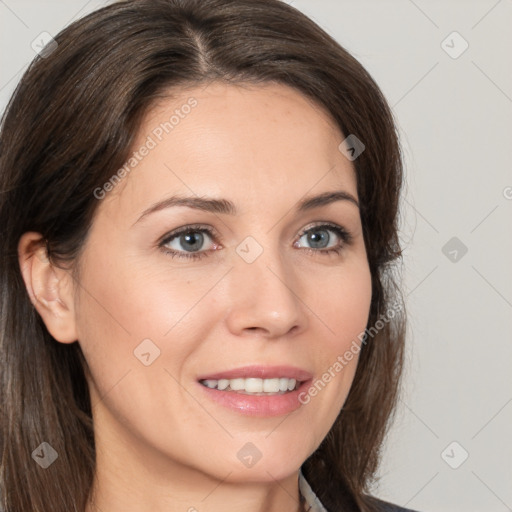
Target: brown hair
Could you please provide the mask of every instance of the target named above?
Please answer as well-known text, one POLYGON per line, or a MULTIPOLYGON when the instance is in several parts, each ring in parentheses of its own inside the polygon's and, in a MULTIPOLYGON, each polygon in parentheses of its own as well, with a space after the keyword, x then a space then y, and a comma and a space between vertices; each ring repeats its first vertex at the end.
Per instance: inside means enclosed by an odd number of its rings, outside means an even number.
POLYGON ((24 231, 38 231, 46 242, 49 258, 77 263, 98 203, 92 191, 104 184, 125 162, 143 117, 155 100, 173 90, 215 81, 255 84, 277 82, 297 89, 330 114, 344 135, 355 134, 367 148, 354 162, 364 237, 372 279, 372 297, 367 330, 354 380, 347 399, 329 434, 301 469, 327 510, 377 510, 376 500, 369 495, 380 459, 380 452, 397 400, 404 353, 405 317, 402 309, 378 329, 373 326, 390 312, 391 300, 402 300, 393 263, 401 256, 397 225, 402 174, 401 152, 392 114, 376 83, 360 64, 331 37, 299 11, 279 0, 126 0, 102 8, 67 27, 56 37, 57 45, 33 60, 16 89, 3 116, 0 137, 0 228, 2 232, 0 267, 1 318, 0 359, 1 368, 0 401, 2 407, 0 436, 2 504, 6 512, 84 512, 94 476, 95 451, 90 399, 84 372, 87 366, 78 343, 56 343, 32 305, 22 278, 17 257, 17 244, 24 231), (30 454, 45 440, 58 452, 58 460, 44 471, 35 463, 30 454))

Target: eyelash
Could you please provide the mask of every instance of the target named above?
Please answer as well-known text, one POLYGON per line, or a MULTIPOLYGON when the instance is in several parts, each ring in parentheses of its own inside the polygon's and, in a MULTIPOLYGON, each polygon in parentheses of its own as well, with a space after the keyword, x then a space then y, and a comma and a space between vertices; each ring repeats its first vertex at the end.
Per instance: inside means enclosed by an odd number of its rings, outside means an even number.
MULTIPOLYGON (((177 257, 192 260, 198 260, 209 255, 214 250, 206 251, 201 251, 188 253, 165 248, 165 245, 169 243, 179 236, 186 234, 201 233, 205 233, 214 241, 216 234, 215 230, 201 225, 190 225, 167 234, 159 243, 158 246, 164 253, 173 257, 177 257)), ((316 230, 326 229, 335 233, 341 239, 341 243, 336 247, 325 249, 314 249, 305 247, 301 249, 311 253, 327 256, 335 254, 338 255, 346 245, 350 245, 353 240, 352 235, 344 228, 335 224, 327 223, 322 223, 303 230, 299 236, 299 239, 310 232, 316 230)))

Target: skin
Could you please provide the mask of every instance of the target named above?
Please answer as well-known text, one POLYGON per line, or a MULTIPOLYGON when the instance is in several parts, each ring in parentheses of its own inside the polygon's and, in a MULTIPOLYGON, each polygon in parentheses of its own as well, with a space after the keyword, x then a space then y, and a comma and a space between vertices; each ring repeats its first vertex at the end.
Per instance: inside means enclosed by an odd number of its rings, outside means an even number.
MULTIPOLYGON (((79 342, 88 364, 97 452, 97 466, 93 497, 87 511, 131 511, 270 512, 297 511, 299 496, 297 481, 300 466, 326 436, 345 401, 357 367, 357 354, 315 397, 288 416, 249 417, 209 401, 197 383, 197 376, 251 364, 283 364, 303 367, 319 379, 366 327, 371 299, 371 281, 358 206, 344 199, 300 214, 294 208, 303 197, 341 189, 358 199, 354 166, 337 148, 345 137, 321 108, 285 85, 234 86, 216 83, 191 89, 163 100, 147 114, 134 147, 139 148, 159 124, 193 96, 199 104, 100 202, 80 259, 80 276, 74 281, 69 270, 52 265, 38 246, 39 233, 25 233, 19 243, 20 263, 28 292, 51 334, 59 343, 79 342), (201 249, 207 256, 194 261, 168 255, 157 243, 166 234, 181 227, 197 223, 215 228, 219 237, 206 235, 201 249), (230 199, 240 212, 236 216, 195 210, 182 206, 164 209, 136 220, 153 204, 176 193, 230 199), (334 232, 318 230, 313 233, 330 235, 330 240, 316 249, 302 231, 325 221, 344 227, 353 238, 347 245, 334 232), (235 250, 248 235, 254 238, 264 251, 253 263, 247 263, 235 250), (160 355, 147 367, 133 354, 137 346, 147 337, 160 349, 160 355), (263 456, 249 469, 236 456, 247 442, 252 442, 263 456), (341 253, 319 254, 324 250, 342 245, 341 253)), ((167 247, 190 255, 189 245, 178 237, 167 247)))

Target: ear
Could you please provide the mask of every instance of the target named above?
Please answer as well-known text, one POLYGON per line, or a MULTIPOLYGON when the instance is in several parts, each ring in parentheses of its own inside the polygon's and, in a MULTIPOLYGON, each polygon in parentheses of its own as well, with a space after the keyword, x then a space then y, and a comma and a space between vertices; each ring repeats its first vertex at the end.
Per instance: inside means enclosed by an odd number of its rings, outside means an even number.
POLYGON ((34 232, 25 232, 18 242, 18 258, 21 271, 30 299, 46 326, 50 334, 58 341, 64 343, 71 343, 77 340, 74 305, 74 291, 73 280, 70 271, 56 266, 50 262, 47 253, 46 245, 41 234, 34 232))

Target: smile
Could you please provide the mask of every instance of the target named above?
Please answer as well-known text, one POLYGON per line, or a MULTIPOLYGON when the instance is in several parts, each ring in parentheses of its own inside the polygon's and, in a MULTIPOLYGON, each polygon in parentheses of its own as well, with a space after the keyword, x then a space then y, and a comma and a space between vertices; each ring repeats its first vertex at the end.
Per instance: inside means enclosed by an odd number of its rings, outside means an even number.
POLYGON ((289 414, 303 406, 299 399, 299 395, 308 389, 313 379, 313 373, 295 366, 281 365, 274 366, 264 365, 250 365, 243 367, 200 375, 197 378, 197 383, 206 399, 224 408, 243 415, 265 417, 278 416, 289 414))
POLYGON ((296 389, 300 386, 301 382, 293 378, 282 377, 276 378, 269 378, 265 379, 253 377, 247 378, 221 379, 218 380, 212 379, 200 380, 201 384, 211 389, 216 389, 221 391, 234 392, 242 394, 261 395, 260 396, 282 394, 287 393, 296 389))

